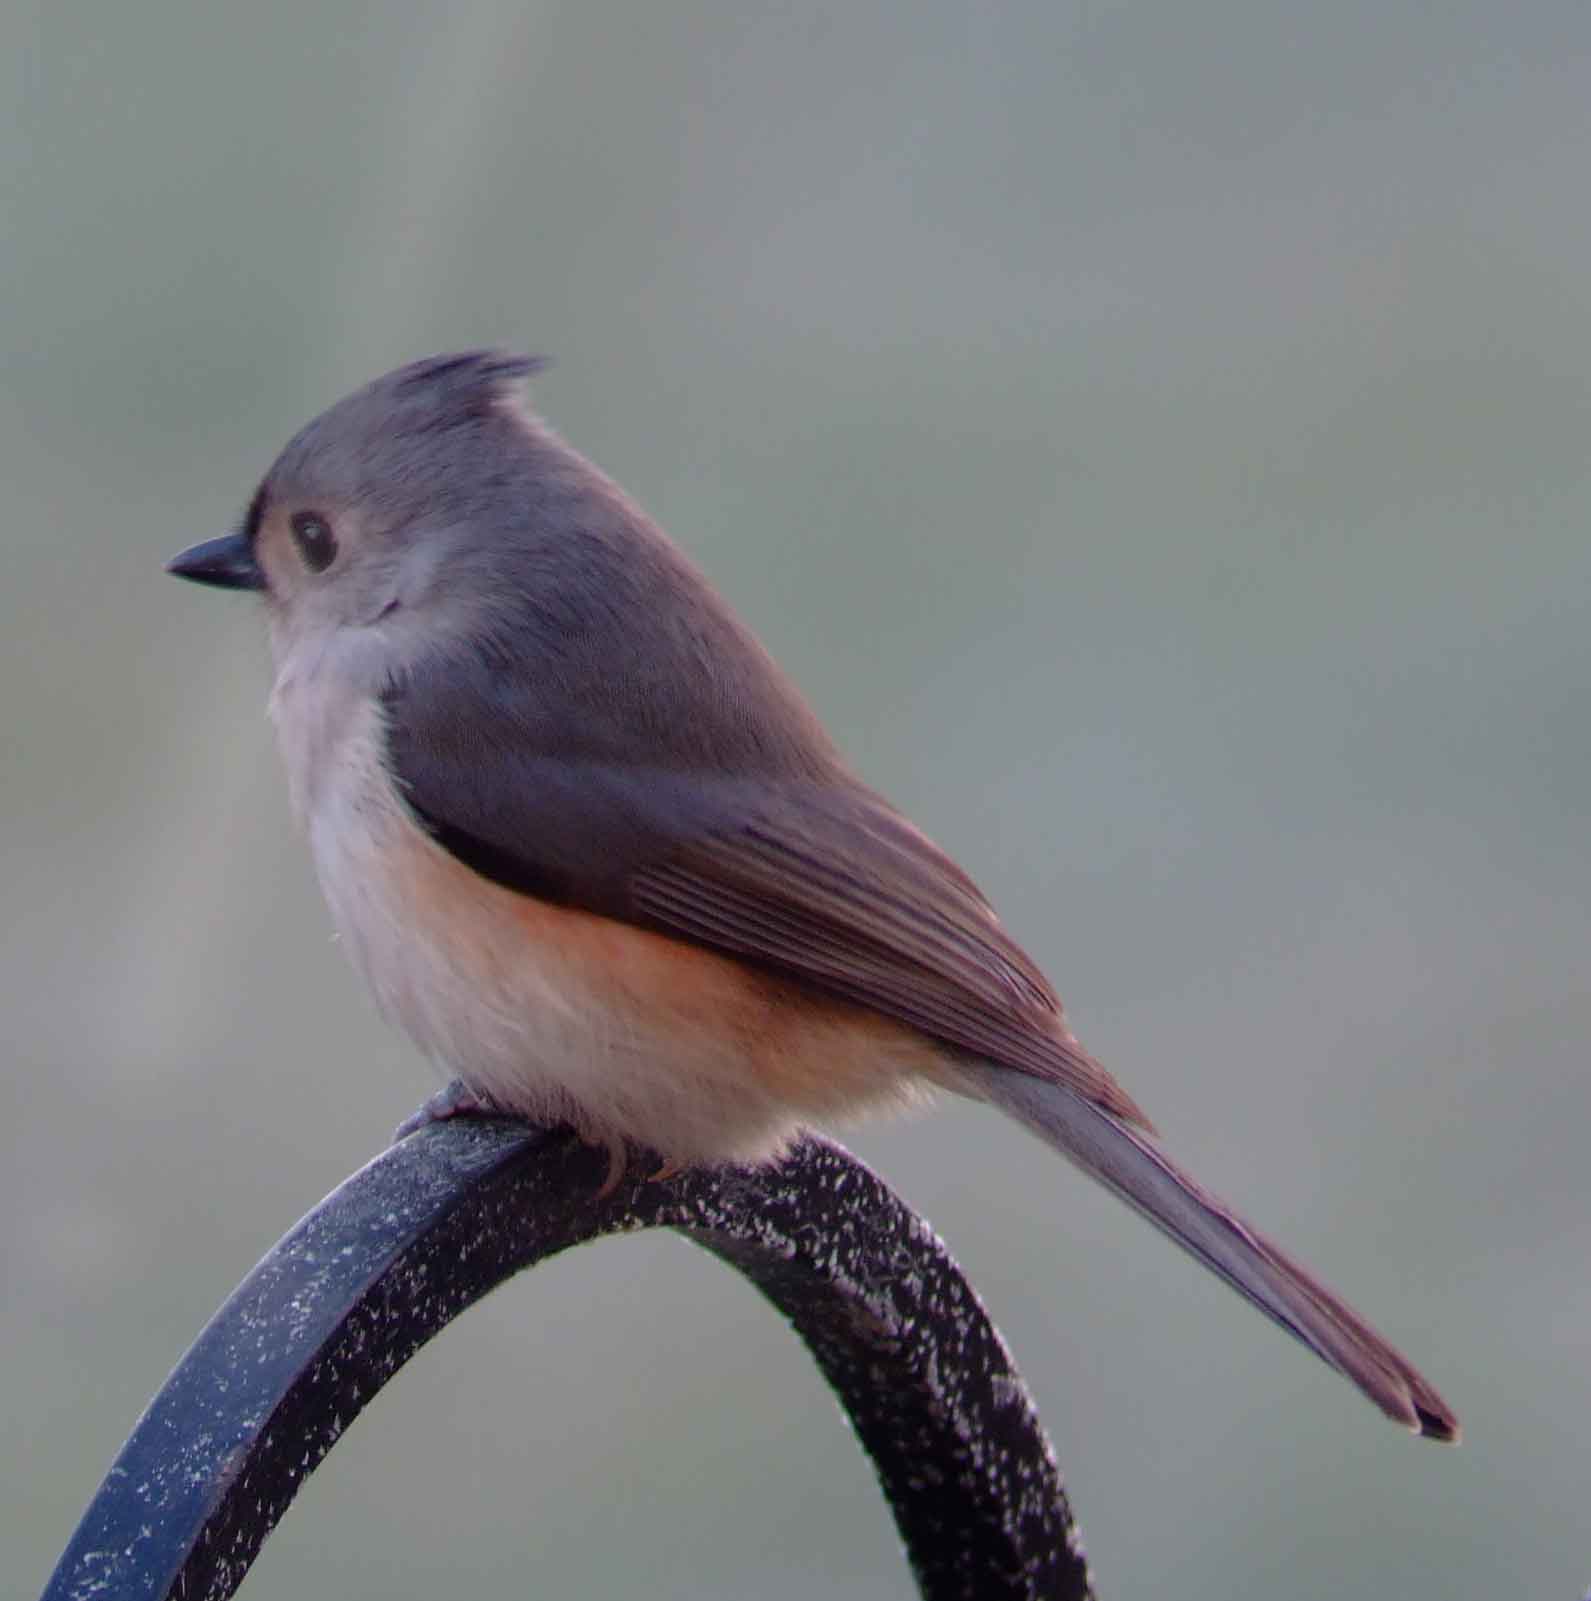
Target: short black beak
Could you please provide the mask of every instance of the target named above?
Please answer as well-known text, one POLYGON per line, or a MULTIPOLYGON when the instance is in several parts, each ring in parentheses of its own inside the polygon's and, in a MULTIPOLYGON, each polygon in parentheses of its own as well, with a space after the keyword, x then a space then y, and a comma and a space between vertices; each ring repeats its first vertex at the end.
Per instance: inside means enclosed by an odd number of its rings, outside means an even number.
POLYGON ((254 557, 249 540, 240 532, 196 544, 180 553, 166 563, 167 572, 204 584, 223 588, 260 591, 266 587, 264 576, 254 557))

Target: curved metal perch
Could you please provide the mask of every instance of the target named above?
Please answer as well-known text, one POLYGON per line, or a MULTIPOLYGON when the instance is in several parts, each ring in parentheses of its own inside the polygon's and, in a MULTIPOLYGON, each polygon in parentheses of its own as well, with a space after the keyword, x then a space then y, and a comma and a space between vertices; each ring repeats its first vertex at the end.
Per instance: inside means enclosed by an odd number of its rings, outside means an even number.
POLYGON ((656 1184, 634 1175, 599 1199, 605 1159, 564 1132, 493 1120, 459 1119, 422 1128, 349 1178, 264 1257, 213 1318, 138 1423, 58 1564, 43 1599, 230 1597, 300 1486, 367 1402, 419 1347, 509 1275, 565 1248, 609 1234, 659 1226, 674 1228, 743 1272, 793 1323, 844 1406, 879 1475, 924 1597, 1085 1601, 1092 1596, 1085 1559, 1049 1446, 1008 1352, 970 1287, 930 1228, 840 1147, 812 1138, 775 1169, 686 1173, 656 1184))

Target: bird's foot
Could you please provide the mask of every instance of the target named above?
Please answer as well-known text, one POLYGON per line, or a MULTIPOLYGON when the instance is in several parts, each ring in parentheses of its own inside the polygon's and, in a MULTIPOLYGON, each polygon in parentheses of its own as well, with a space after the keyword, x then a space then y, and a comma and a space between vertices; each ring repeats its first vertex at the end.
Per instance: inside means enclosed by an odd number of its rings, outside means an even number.
POLYGON ((473 1089, 460 1079, 455 1079, 431 1097, 395 1130, 394 1143, 436 1122, 446 1121, 459 1116, 507 1117, 512 1115, 483 1094, 473 1089))
POLYGON ((595 1198, 604 1201, 615 1192, 625 1176, 628 1165, 628 1151, 623 1139, 615 1136, 591 1137, 581 1134, 582 1142, 593 1148, 605 1150, 608 1160, 605 1178, 595 1198))

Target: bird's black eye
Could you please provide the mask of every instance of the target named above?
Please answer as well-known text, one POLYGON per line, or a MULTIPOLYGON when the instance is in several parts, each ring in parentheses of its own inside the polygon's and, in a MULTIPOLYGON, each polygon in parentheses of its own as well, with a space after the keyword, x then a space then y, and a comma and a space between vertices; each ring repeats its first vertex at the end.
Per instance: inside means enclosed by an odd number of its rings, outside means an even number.
POLYGON ((292 517, 290 526, 293 539, 306 568, 313 573, 324 572, 337 556, 337 541, 328 523, 317 513, 303 510, 292 517))

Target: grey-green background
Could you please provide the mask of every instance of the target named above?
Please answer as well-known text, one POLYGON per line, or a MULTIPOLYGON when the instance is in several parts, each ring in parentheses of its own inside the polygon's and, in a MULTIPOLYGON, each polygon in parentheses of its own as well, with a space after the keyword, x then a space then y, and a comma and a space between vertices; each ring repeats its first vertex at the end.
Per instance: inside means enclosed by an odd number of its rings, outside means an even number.
MULTIPOLYGON (((1186 1162, 1337 1283, 1429 1369, 1468 1425, 1458 1452, 1414 1443, 1112 1201, 994 1117, 963 1106, 852 1137, 958 1252, 1012 1343, 1055 1439, 1106 1595, 1578 1597, 1591 1577, 1584 1488, 1591 1423, 1587 736, 1591 579, 1591 14, 1582 3, 865 3, 33 4, 0 18, 0 895, 1 1592, 35 1594, 116 1446, 191 1335, 249 1264, 432 1087, 428 1069, 378 1022, 335 946, 289 817, 264 714, 268 664, 253 607, 163 577, 170 551, 225 529, 282 440, 314 411, 381 369, 433 350, 493 342, 554 354, 539 403, 698 557, 808 691, 862 769, 972 869, 1066 995, 1082 1036, 1122 1075, 1186 1162)), ((264 1552, 248 1596, 905 1597, 910 1587, 869 1473, 793 1341, 746 1288, 681 1242, 659 1237, 583 1250, 509 1287, 422 1355, 337 1450, 264 1552)))

